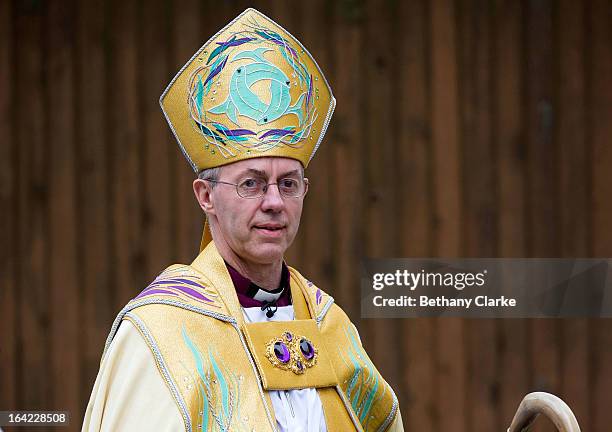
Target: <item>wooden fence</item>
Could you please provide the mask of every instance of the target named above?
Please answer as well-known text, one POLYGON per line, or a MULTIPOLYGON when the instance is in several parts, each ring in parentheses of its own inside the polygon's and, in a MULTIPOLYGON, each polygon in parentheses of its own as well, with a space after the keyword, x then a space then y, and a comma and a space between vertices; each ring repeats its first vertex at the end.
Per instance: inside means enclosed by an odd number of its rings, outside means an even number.
POLYGON ((552 391, 564 398, 576 413, 584 431, 608 431, 612 426, 612 329, 611 320, 474 320, 452 319, 359 320, 359 270, 363 257, 612 257, 612 9, 608 0, 569 0, 261 1, 139 0, 0 0, 0 409, 64 409, 73 413, 72 431, 78 429, 97 372, 104 341, 116 312, 170 262, 188 263, 197 252, 202 218, 191 191, 193 175, 174 141, 159 108, 158 97, 178 69, 216 31, 249 5, 257 8, 288 28, 316 57, 339 100, 328 134, 307 172, 311 184, 298 237, 287 260, 332 294, 357 323, 372 359, 399 395, 406 431, 504 431, 524 393, 535 390, 552 391))

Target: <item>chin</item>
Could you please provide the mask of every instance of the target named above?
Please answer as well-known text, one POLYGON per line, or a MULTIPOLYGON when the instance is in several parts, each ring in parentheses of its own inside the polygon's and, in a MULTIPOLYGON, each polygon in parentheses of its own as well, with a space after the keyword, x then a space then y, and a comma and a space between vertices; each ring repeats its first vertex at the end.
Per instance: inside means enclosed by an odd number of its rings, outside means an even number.
POLYGON ((249 255, 253 258, 252 261, 262 264, 266 264, 275 262, 283 259, 284 253, 286 248, 278 244, 267 243, 267 244, 260 245, 256 246, 253 250, 249 251, 249 255))

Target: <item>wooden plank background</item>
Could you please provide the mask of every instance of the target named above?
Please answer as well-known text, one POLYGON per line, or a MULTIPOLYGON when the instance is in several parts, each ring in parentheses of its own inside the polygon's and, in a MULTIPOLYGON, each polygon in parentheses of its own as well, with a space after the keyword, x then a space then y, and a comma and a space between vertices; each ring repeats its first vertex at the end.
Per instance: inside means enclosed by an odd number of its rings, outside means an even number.
MULTIPOLYGON (((465 320, 459 319, 361 320, 359 316, 359 270, 363 257, 612 257, 612 9, 608 0, 383 0, 214 2, 157 0, 0 0, 0 409, 66 409, 74 415, 71 429, 77 431, 96 376, 104 339, 118 310, 166 266, 175 262, 189 262, 198 250, 202 216, 190 190, 193 175, 174 141, 158 106, 159 96, 176 71, 218 29, 251 4, 291 30, 317 58, 339 101, 326 139, 307 171, 311 183, 297 240, 288 253, 288 261, 329 292, 356 322, 373 360, 397 392, 407 431, 504 431, 523 395, 531 390, 555 391, 574 409, 584 431, 608 431, 612 422, 612 322, 608 320, 465 320)), ((550 431, 552 426, 541 420, 535 430, 550 431)))

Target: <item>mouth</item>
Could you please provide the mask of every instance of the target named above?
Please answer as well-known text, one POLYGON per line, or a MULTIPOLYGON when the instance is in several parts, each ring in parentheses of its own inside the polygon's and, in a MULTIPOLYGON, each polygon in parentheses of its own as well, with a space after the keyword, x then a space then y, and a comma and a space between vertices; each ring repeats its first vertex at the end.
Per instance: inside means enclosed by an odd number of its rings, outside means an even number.
POLYGON ((262 224, 254 225, 254 229, 263 234, 271 236, 277 236, 281 234, 285 229, 285 225, 279 224, 269 223, 267 224, 262 224))

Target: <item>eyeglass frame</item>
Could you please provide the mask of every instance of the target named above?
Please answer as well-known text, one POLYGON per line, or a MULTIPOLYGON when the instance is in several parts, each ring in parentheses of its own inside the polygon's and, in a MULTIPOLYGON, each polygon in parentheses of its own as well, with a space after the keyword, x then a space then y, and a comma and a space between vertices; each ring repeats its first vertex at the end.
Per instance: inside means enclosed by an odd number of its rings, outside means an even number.
POLYGON ((301 179, 304 183, 304 189, 300 195, 296 196, 288 196, 282 193, 279 184, 279 182, 287 178, 280 178, 277 182, 273 183, 268 183, 264 185, 263 193, 257 196, 249 197, 242 196, 238 191, 238 187, 241 183, 233 183, 212 179, 201 179, 207 181, 218 184, 223 184, 235 186, 235 189, 238 196, 244 199, 256 199, 264 197, 267 192, 269 186, 276 185, 278 189, 281 196, 287 198, 301 198, 305 195, 309 185, 309 180, 305 177, 301 179))

